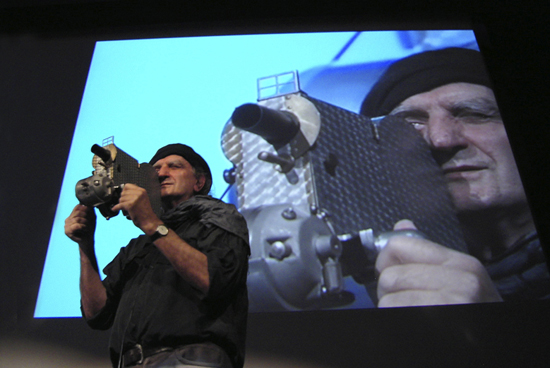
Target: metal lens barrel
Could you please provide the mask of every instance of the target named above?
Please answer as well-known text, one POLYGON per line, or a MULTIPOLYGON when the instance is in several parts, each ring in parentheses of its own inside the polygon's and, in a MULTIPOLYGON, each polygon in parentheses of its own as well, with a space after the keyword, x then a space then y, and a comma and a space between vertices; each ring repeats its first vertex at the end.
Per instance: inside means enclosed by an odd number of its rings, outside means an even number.
POLYGON ((235 109, 232 118, 233 125, 239 128, 258 135, 277 148, 281 147, 290 142, 296 135, 300 128, 300 124, 293 114, 287 112, 274 110, 257 104, 244 104, 235 109))

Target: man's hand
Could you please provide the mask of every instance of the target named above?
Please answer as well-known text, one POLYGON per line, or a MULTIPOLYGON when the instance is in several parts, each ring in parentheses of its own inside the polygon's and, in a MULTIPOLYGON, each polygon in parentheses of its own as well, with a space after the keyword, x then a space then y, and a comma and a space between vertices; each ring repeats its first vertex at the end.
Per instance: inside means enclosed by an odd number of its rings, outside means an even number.
POLYGON ((120 197, 119 203, 112 208, 114 212, 121 210, 129 216, 135 225, 145 233, 149 235, 155 232, 156 228, 161 222, 153 211, 149 198, 145 189, 133 184, 125 184, 120 197))
MULTIPOLYGON (((455 304, 489 302, 502 301, 483 265, 474 257, 442 246, 428 240, 401 236, 396 236, 391 238, 386 246, 378 256, 375 267, 379 275, 378 287, 379 307, 455 304)), ((413 223, 407 220, 401 220, 394 226, 394 230, 409 229, 416 229, 413 223)))
POLYGON ((94 209, 80 204, 77 204, 74 208, 70 215, 65 221, 65 234, 72 240, 78 243, 82 247, 92 246, 94 241, 94 234, 96 226, 96 217, 94 209))
POLYGON ((100 279, 97 262, 94 249, 94 236, 96 225, 96 216, 94 208, 85 206, 80 204, 75 206, 72 212, 65 221, 65 234, 72 240, 79 244, 81 269, 80 274, 80 286, 82 305, 86 318, 90 318, 96 314, 105 304, 106 300, 106 293, 100 279))

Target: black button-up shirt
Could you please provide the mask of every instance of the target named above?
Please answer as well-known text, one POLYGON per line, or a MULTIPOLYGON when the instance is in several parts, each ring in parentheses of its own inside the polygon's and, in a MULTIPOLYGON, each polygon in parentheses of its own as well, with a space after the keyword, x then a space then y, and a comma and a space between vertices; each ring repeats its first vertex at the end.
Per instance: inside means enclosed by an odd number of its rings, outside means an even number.
MULTIPOLYGON (((235 367, 242 367, 244 360, 245 337, 248 302, 246 283, 249 247, 241 231, 239 236, 209 222, 201 221, 201 211, 194 211, 176 226, 171 226, 181 238, 207 256, 210 281, 210 288, 206 295, 186 282, 176 271, 165 256, 144 235, 132 240, 104 270, 106 277, 103 282, 107 290, 108 301, 102 311, 88 321, 90 326, 97 329, 112 328, 110 347, 111 360, 116 367, 122 347, 123 352, 139 344, 146 348, 169 347, 208 341, 217 344, 227 352, 235 367)), ((238 217, 230 221, 245 222, 232 205, 228 215, 238 217)), ((230 206, 217 201, 216 207, 230 206)))

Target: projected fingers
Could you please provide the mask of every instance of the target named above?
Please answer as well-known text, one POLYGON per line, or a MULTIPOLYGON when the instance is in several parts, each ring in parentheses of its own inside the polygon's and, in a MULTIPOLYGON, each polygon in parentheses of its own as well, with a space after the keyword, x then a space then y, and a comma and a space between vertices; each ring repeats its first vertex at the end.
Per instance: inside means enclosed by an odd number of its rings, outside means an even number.
MULTIPOLYGON (((376 262, 376 269, 379 274, 377 293, 379 300, 379 307, 454 304, 502 301, 481 262, 472 256, 445 247, 425 239, 414 238, 401 236, 395 236, 390 239, 386 247, 381 251, 376 262)), ((407 226, 413 224, 409 223, 400 225, 407 226)))

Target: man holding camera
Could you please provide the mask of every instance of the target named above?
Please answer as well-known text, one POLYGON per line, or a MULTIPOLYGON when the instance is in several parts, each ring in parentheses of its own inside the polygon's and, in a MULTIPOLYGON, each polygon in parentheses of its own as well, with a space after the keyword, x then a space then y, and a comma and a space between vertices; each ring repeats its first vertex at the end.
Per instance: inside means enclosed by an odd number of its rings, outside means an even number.
POLYGON ((81 269, 80 288, 83 315, 91 327, 97 329, 111 329, 110 353, 113 366, 176 367, 206 366, 210 367, 231 368, 243 366, 248 302, 246 283, 249 253, 248 234, 245 220, 234 207, 208 196, 212 181, 210 169, 204 159, 190 147, 182 144, 173 144, 160 148, 150 162, 158 174, 164 213, 159 218, 153 211, 146 191, 137 185, 126 184, 113 211, 122 210, 144 234, 130 241, 104 270, 106 277, 102 282, 100 277, 94 249, 94 236, 96 217, 93 209, 78 204, 65 222, 65 234, 79 244, 81 269))
MULTIPOLYGON (((421 53, 398 61, 390 66, 369 93, 362 105, 361 113, 371 117, 390 114, 402 117, 417 129, 427 143, 446 180, 471 255, 458 252, 427 240, 402 237, 393 237, 377 259, 379 307, 489 302, 505 300, 542 299, 550 297, 550 277, 518 171, 486 70, 480 52, 459 47, 421 53)), ((395 229, 416 228, 411 221, 403 220, 395 224, 395 229)))

